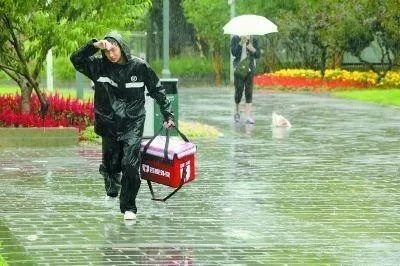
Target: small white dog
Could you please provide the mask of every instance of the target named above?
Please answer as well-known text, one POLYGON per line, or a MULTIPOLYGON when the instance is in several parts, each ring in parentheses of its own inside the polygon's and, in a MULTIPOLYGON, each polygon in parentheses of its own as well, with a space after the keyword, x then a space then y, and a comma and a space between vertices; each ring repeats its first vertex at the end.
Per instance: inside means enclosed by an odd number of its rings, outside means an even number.
POLYGON ((272 114, 272 126, 275 127, 291 127, 291 123, 284 117, 282 115, 276 114, 274 111, 272 114))

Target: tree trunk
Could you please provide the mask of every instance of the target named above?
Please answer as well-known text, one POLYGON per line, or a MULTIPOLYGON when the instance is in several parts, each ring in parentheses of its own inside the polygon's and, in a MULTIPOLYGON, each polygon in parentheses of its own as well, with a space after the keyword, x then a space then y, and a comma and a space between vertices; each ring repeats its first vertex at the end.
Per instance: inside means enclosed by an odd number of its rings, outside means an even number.
POLYGON ((32 88, 27 84, 29 83, 22 82, 19 84, 21 91, 21 112, 22 114, 26 114, 30 113, 30 100, 32 92, 32 88))
POLYGON ((221 55, 219 51, 215 50, 213 53, 213 67, 215 75, 215 83, 217 87, 221 86, 222 82, 221 82, 222 64, 222 60, 221 55))
POLYGON ((322 51, 321 56, 320 69, 321 77, 324 78, 325 76, 326 67, 327 57, 327 47, 322 47, 321 49, 322 51))
POLYGON ((330 68, 334 69, 342 67, 341 66, 342 53, 338 51, 334 51, 333 54, 332 60, 330 66, 330 68))

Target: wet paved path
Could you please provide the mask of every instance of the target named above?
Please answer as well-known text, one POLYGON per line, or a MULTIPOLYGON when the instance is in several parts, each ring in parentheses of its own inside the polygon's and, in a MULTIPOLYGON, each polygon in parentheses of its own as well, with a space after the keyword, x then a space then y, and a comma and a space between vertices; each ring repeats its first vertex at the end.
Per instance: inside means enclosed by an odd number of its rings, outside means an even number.
MULTIPOLYGON (((193 120, 217 127, 224 135, 214 139, 192 139, 197 145, 198 178, 187 185, 165 204, 151 201, 148 189, 144 181, 138 197, 139 214, 136 224, 125 224, 116 204, 110 208, 104 201, 103 182, 97 171, 100 157, 99 146, 40 149, 2 149, 0 155, 0 177, 1 181, 0 254, 10 265, 261 265, 282 264, 399 265, 400 254, 400 109, 310 95, 255 92, 254 111, 257 124, 250 127, 242 123, 233 123, 232 90, 212 88, 180 89, 180 120, 193 120), (272 111, 282 114, 292 122, 293 126, 290 131, 273 131, 270 126, 272 111)), ((156 185, 157 193, 162 194, 171 191, 156 185)))

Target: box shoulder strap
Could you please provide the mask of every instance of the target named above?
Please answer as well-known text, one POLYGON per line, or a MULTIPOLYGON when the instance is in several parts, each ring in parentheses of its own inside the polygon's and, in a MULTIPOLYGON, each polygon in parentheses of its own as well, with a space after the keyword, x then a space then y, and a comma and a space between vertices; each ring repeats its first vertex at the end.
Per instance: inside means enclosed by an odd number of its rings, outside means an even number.
POLYGON ((175 189, 165 197, 163 198, 156 198, 154 193, 152 185, 150 180, 147 180, 147 182, 152 198, 152 200, 156 201, 160 201, 165 202, 176 193, 181 189, 184 183, 184 179, 187 173, 187 168, 186 163, 185 166, 183 168, 181 179, 181 181, 178 187, 175 189))

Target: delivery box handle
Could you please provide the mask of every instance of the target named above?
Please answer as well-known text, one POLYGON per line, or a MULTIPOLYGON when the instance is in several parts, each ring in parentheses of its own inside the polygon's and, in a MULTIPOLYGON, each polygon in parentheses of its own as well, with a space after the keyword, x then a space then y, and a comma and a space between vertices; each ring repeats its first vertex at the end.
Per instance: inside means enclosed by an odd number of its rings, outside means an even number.
POLYGON ((183 168, 183 170, 181 180, 179 186, 175 189, 169 194, 166 197, 162 198, 156 198, 154 193, 152 185, 150 180, 147 180, 147 182, 150 192, 152 196, 152 200, 156 201, 160 201, 165 202, 177 192, 180 190, 184 183, 184 176, 186 176, 186 164, 183 168))
POLYGON ((173 129, 175 129, 183 140, 186 142, 189 142, 188 138, 175 126, 173 126, 170 128, 165 128, 163 125, 159 130, 146 144, 143 149, 143 153, 146 154, 147 150, 149 147, 151 143, 156 137, 160 135, 163 130, 165 130, 166 136, 166 140, 164 150, 164 159, 167 160, 168 160, 168 148, 170 135, 170 131, 173 129))

